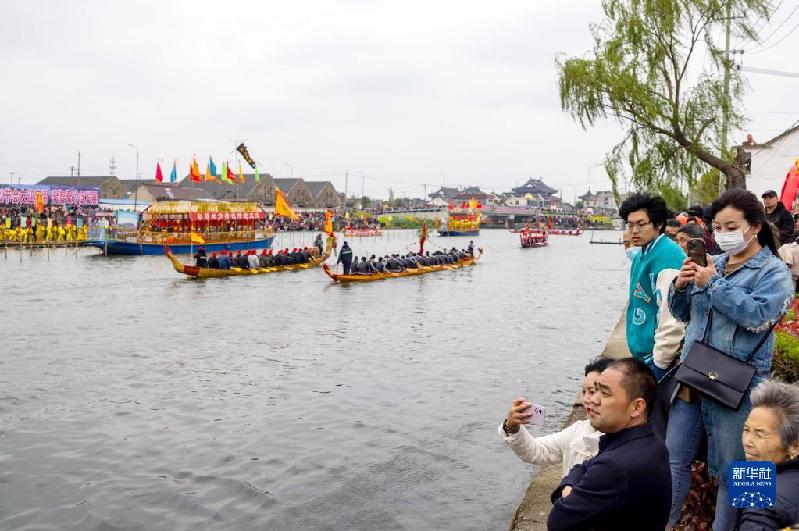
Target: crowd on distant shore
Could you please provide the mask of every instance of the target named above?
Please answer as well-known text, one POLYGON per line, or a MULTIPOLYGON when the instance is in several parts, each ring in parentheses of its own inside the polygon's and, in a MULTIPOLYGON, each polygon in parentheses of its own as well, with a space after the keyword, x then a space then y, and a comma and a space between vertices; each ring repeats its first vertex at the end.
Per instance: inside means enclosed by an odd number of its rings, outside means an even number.
POLYGON ((548 518, 548 529, 610 529, 674 530, 712 529, 716 531, 782 529, 799 523, 799 387, 772 379, 773 330, 795 297, 797 276, 786 265, 799 269, 796 220, 771 190, 762 195, 762 205, 753 193, 730 189, 709 205, 692 207, 683 212, 670 213, 663 198, 643 193, 633 194, 622 203, 619 214, 626 224, 624 240, 631 263, 626 319, 626 341, 631 357, 616 360, 596 359, 585 368, 581 402, 587 418, 553 434, 535 438, 525 426, 534 419, 535 407, 526 397, 517 397, 499 428, 500 437, 525 461, 538 464, 562 463, 563 479, 551 496, 553 505, 548 518), (748 469, 777 483, 774 499, 752 491, 749 497, 730 498, 730 490, 748 469), (762 462, 770 462, 776 467, 775 478, 764 476, 772 473, 762 462))
POLYGON ((6 207, 0 208, 0 241, 16 243, 42 243, 75 242, 85 240, 87 235, 87 222, 89 218, 87 211, 77 207, 55 206, 45 206, 41 212, 36 212, 33 208, 25 207, 6 207))

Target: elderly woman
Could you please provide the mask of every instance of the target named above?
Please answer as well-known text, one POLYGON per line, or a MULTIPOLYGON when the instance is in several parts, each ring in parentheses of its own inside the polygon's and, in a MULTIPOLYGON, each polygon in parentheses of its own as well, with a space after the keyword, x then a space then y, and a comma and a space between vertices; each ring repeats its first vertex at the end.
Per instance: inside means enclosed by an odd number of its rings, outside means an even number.
POLYGON ((715 511, 713 531, 727 531, 735 525, 735 511, 728 502, 727 478, 730 463, 745 458, 739 435, 751 408, 750 391, 770 374, 774 340, 772 329, 793 298, 793 284, 789 271, 777 256, 777 244, 762 207, 754 193, 736 189, 725 192, 711 205, 716 242, 726 254, 707 257, 707 267, 686 259, 670 290, 669 303, 673 316, 687 323, 682 360, 690 353, 695 344, 702 343, 754 367, 754 374, 737 408, 728 407, 685 385, 671 405, 666 437, 672 476, 672 510, 668 524, 675 525, 690 487, 690 466, 698 452, 703 436, 707 440, 709 472, 720 482, 715 511))
POLYGON ((765 381, 752 391, 751 397, 752 407, 744 425, 742 440, 746 459, 750 461, 770 461, 775 463, 777 472, 776 479, 777 496, 773 506, 766 509, 750 508, 739 512, 735 530, 742 531, 757 531, 765 529, 781 529, 799 522, 799 387, 792 385, 770 381, 765 381))

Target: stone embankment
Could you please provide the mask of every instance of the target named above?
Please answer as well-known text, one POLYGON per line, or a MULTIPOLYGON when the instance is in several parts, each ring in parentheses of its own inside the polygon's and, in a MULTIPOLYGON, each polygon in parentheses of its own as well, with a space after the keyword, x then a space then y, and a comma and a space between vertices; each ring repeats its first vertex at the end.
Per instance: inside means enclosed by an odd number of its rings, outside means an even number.
MULTIPOLYGON (((551 507, 550 494, 560 484, 562 470, 560 464, 541 467, 532 480, 528 487, 523 500, 515 512, 509 527, 511 531, 546 531, 547 516, 551 507)), ((631 356, 626 344, 625 327, 625 317, 623 313, 601 353, 605 357, 616 359, 631 356)), ((563 426, 564 428, 574 422, 585 418, 579 392, 574 404, 563 426)))

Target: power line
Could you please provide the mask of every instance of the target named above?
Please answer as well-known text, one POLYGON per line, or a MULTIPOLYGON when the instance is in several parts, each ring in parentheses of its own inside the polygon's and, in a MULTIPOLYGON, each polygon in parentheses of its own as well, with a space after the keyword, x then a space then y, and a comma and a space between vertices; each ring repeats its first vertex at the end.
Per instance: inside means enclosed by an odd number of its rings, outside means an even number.
MULTIPOLYGON (((788 22, 799 9, 799 1, 794 8, 784 20, 765 38, 761 40, 759 46, 753 51, 750 53, 758 53, 758 51, 764 51, 766 50, 761 50, 772 37, 788 22)), ((790 34, 795 30, 791 30, 790 34)), ((781 42, 782 38, 781 40, 777 42, 781 42)))
MULTIPOLYGON (((761 53, 769 50, 773 48, 781 43, 791 35, 799 28, 799 23, 780 39, 766 48, 758 49, 749 53, 761 53)), ((799 8, 799 4, 797 7, 799 8)))

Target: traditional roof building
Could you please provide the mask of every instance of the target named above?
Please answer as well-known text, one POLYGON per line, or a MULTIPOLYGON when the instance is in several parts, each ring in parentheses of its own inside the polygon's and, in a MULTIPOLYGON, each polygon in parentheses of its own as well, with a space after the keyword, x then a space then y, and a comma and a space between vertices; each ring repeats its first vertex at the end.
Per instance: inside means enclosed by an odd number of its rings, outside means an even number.
POLYGON ((306 186, 310 192, 313 199, 313 206, 317 208, 326 208, 337 209, 342 207, 342 201, 340 196, 330 181, 305 181, 306 186))
POLYGON ((260 181, 256 183, 254 174, 243 174, 246 181, 233 183, 217 181, 193 182, 188 175, 180 181, 180 187, 203 190, 206 197, 221 200, 245 200, 258 202, 267 205, 273 205, 275 198, 275 188, 274 179, 268 174, 260 174, 260 181))
POLYGON ((529 178, 527 182, 521 186, 512 189, 513 193, 518 196, 522 196, 526 194, 540 195, 545 198, 554 195, 557 191, 556 189, 552 188, 544 183, 541 178, 535 179, 529 178))
POLYGON ((70 187, 78 188, 83 187, 87 187, 100 188, 100 199, 123 199, 127 197, 128 191, 122 182, 115 176, 49 176, 37 183, 43 185, 70 187))
POLYGON ((314 207, 314 198, 312 193, 303 179, 299 178, 279 178, 274 180, 275 184, 286 196, 292 206, 303 208, 314 207))
POLYGON ((612 191, 599 191, 593 194, 590 190, 586 193, 578 197, 583 203, 583 208, 591 208, 595 210, 606 211, 615 213, 618 209, 615 197, 612 191))

